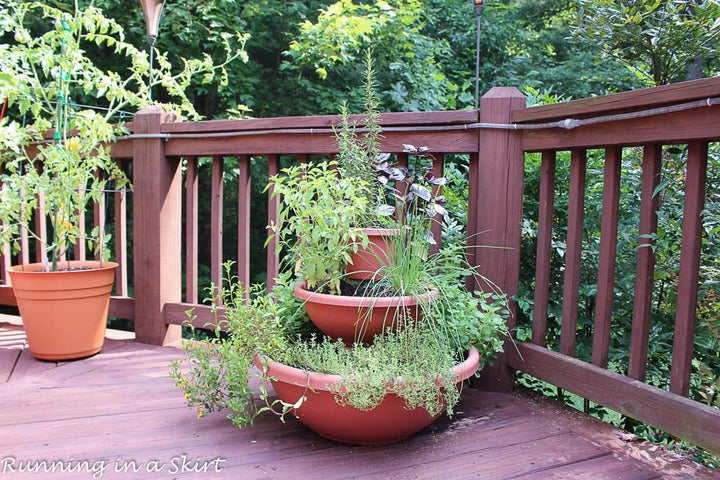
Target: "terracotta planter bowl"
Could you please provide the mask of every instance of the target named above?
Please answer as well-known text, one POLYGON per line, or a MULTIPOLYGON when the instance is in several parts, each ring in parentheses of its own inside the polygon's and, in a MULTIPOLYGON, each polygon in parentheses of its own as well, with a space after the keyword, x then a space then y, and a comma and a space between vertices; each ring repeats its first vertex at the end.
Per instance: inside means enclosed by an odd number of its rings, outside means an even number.
MULTIPOLYGON (((387 394, 384 401, 372 410, 365 411, 349 406, 342 406, 335 402, 334 394, 329 390, 329 386, 341 380, 340 376, 305 371, 275 362, 270 360, 267 373, 269 377, 276 379, 271 381, 279 398, 288 403, 293 404, 306 394, 307 398, 294 413, 302 423, 319 435, 337 442, 361 445, 382 445, 396 443, 409 438, 436 420, 442 414, 430 415, 424 408, 406 409, 404 400, 392 393, 387 394)), ((479 365, 479 352, 473 347, 469 352, 466 360, 453 368, 459 382, 467 379, 475 373, 479 365)), ((262 369, 263 360, 256 355, 255 364, 262 369)))
POLYGON ((303 300, 305 309, 313 323, 324 333, 334 339, 342 338, 345 343, 349 345, 356 341, 368 344, 372 342, 374 336, 385 333, 388 329, 395 330, 398 326, 396 321, 401 313, 417 320, 421 320, 422 308, 420 302, 430 302, 438 297, 437 291, 417 297, 413 296, 391 297, 360 297, 324 294, 306 290, 304 282, 300 282, 295 287, 294 292, 295 296, 303 300))
POLYGON ((113 262, 85 261, 62 262, 69 265, 70 270, 46 272, 43 264, 31 264, 10 267, 9 273, 31 353, 38 359, 54 361, 82 358, 98 353, 103 345, 110 297, 118 264, 113 262))

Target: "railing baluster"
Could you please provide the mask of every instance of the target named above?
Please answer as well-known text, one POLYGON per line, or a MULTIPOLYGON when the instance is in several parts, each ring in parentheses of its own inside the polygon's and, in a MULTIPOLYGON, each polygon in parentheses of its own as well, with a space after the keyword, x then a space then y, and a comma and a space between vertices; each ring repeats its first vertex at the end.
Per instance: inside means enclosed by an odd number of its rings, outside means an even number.
POLYGON ((599 261, 592 357, 592 363, 603 368, 607 368, 609 351, 614 291, 618 221, 622 151, 622 147, 611 147, 606 150, 604 177, 601 232, 599 251, 599 261))
MULTIPOLYGON (((9 275, 7 274, 7 270, 11 265, 11 248, 9 244, 2 244, 0 247, 0 284, 5 285, 9 285, 10 283, 9 275)), ((7 188, 5 184, 0 184, 0 195, 7 188)), ((0 222, 0 228, 3 228, 3 224, 0 222)))
MULTIPOLYGON (((29 263, 29 244, 28 235, 27 229, 21 226, 19 231, 20 239, 20 249, 18 261, 21 264, 25 264, 29 263)), ((20 215, 24 215, 25 207, 24 203, 20 207, 22 214, 20 215)), ((25 191, 24 187, 21 187, 21 191, 23 196, 25 195, 25 191)))
MULTIPOLYGON (((35 220, 36 224, 36 232, 43 240, 48 238, 46 213, 45 206, 45 195, 41 192, 38 196, 38 207, 36 211, 36 216, 35 220)), ((36 262, 47 263, 47 251, 44 247, 41 242, 36 240, 35 244, 36 248, 36 262)))
POLYGON ((571 155, 567 236, 565 262, 560 352, 566 355, 574 357, 576 346, 576 334, 579 300, 580 270, 583 228, 586 167, 587 151, 583 149, 573 149, 571 155))
MULTIPOLYGON (((478 211, 478 205, 477 196, 468 194, 468 201, 467 229, 466 233, 467 253, 468 260, 471 265, 477 265, 475 248, 477 241, 470 232, 478 232, 477 219, 477 215, 471 214, 478 211)), ((478 152, 471 152, 469 156, 469 167, 468 178, 469 192, 473 192, 478 190, 478 185, 479 179, 477 178, 478 170, 475 166, 478 166, 478 152)), ((475 284, 475 280, 472 276, 468 276, 465 283, 467 289, 471 291, 477 288, 475 284)))
POLYGON ((242 155, 238 157, 239 166, 237 207, 238 209, 238 229, 237 234, 238 238, 237 253, 238 260, 237 271, 238 278, 245 288, 246 297, 249 297, 250 275, 250 227, 251 205, 251 159, 249 155, 242 155))
POLYGON ((223 274, 222 268, 223 256, 223 207, 224 185, 223 178, 224 158, 221 156, 212 156, 211 179, 211 203, 210 242, 211 282, 218 287, 222 286, 223 274))
MULTIPOLYGON (((98 202, 94 202, 93 207, 93 225, 98 228, 98 238, 101 243, 105 235, 106 211, 105 213, 106 203, 105 195, 104 194, 98 202)), ((95 255, 95 260, 101 260, 103 253, 99 248, 95 255)))
POLYGON ((682 241, 675 324, 670 389, 673 393, 688 396, 693 348, 699 275, 700 254, 702 239, 702 211, 704 206, 707 166, 708 144, 704 142, 690 142, 688 146, 688 161, 686 177, 685 202, 683 214, 682 241))
MULTIPOLYGON (((85 243, 86 239, 86 211, 78 211, 78 228, 80 232, 79 236, 76 243, 74 247, 74 258, 77 260, 86 260, 86 247, 85 243)), ((70 252, 62 252, 61 258, 64 260, 66 256, 70 252)), ((83 194, 83 191, 78 193, 83 194)), ((42 218, 44 219, 44 214, 42 218)))
POLYGON ((9 245, 3 245, 0 249, 0 285, 9 285, 9 275, 7 274, 7 270, 10 266, 11 250, 9 245))
MULTIPOLYGON (((279 262, 277 254, 277 248, 279 244, 279 239, 276 235, 270 241, 267 246, 267 266, 266 289, 271 290, 275 283, 275 279, 279 272, 279 262)), ((279 198, 272 198, 273 190, 271 187, 268 191, 268 225, 277 225, 278 220, 279 198)), ((271 177, 279 173, 279 155, 270 155, 268 159, 268 175, 271 177)))
MULTIPOLYGON (((10 244, 0 244, 0 285, 9 285, 9 275, 7 274, 7 270, 11 265, 12 261, 10 244)), ((0 182, 0 194, 4 199, 4 193, 8 188, 6 184, 0 182)), ((0 174, 5 173, 2 165, 0 165, 0 174)), ((0 228, 4 227, 3 223, 0 222, 0 228)))
POLYGON ((654 241, 649 237, 657 232, 657 213, 659 206, 659 197, 653 194, 660 182, 661 170, 661 144, 649 144, 644 147, 642 168, 641 205, 640 210, 638 247, 634 301, 630 353, 628 371, 628 376, 641 381, 645 381, 647 359, 655 261, 655 257, 653 249, 654 241))
POLYGON ((116 272, 116 278, 115 291, 118 296, 126 297, 129 295, 128 282, 127 245, 127 192, 124 187, 114 193, 114 224, 115 232, 114 236, 115 244, 115 259, 120 264, 116 272))
POLYGON ((553 222, 556 157, 556 151, 547 150, 542 152, 540 182, 538 224, 536 255, 536 267, 534 301, 532 328, 532 342, 545 347, 548 322, 548 312, 551 268, 551 251, 553 222))
MULTIPOLYGON (((437 221, 433 221, 431 227, 433 237, 436 241, 437 244, 431 245, 430 253, 437 253, 442 243, 442 220, 437 221)), ((437 178, 444 176, 444 155, 433 155, 433 175, 437 178)), ((442 195, 442 187, 434 187, 435 194, 442 195)))
POLYGON ((185 223, 186 227, 185 244, 185 268, 186 276, 185 301, 193 304, 198 303, 198 246, 198 201, 199 195, 198 178, 198 164, 197 157, 193 156, 186 159, 186 168, 185 191, 186 198, 185 205, 185 223))

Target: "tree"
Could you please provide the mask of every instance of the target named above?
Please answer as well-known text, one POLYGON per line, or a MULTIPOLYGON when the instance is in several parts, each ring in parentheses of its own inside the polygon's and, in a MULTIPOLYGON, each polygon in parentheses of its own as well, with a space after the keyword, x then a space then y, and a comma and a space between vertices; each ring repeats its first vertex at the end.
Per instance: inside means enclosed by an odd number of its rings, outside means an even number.
MULTIPOLYGON (((340 0, 321 9, 316 21, 305 20, 302 24, 298 35, 291 44, 285 64, 286 68, 311 69, 322 82, 321 88, 333 90, 340 99, 348 100, 351 109, 363 107, 363 74, 362 63, 363 53, 371 48, 377 67, 377 80, 384 109, 405 111, 412 110, 450 109, 459 107, 455 94, 457 87, 445 74, 439 59, 453 55, 447 42, 442 38, 425 34, 422 30, 426 24, 427 9, 423 2, 416 0, 379 0, 364 2, 354 2, 350 0, 340 0)), ((334 111, 339 111, 340 104, 335 100, 334 111)))
POLYGON ((576 24, 572 30, 575 36, 589 43, 595 42, 600 44, 605 55, 621 60, 639 77, 651 85, 665 84, 698 77, 704 72, 709 73, 718 68, 718 49, 720 45, 720 4, 713 0, 692 0, 688 1, 668 0, 578 0, 575 14, 576 24))

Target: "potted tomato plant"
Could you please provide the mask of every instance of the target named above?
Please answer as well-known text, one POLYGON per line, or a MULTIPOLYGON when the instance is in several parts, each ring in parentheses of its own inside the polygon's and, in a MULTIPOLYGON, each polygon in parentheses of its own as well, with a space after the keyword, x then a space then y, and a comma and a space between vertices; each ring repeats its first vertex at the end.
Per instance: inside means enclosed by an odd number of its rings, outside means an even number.
MULTIPOLYGON (((138 109, 151 103, 146 73, 151 70, 146 54, 125 41, 122 28, 94 6, 67 11, 38 2, 18 2, 11 0, 0 11, 0 36, 13 36, 14 42, 4 47, 0 60, 0 99, 6 99, 7 113, 0 121, 0 243, 19 249, 22 244, 36 245, 38 263, 11 266, 9 274, 32 354, 41 360, 62 360, 90 356, 102 348, 109 303, 117 264, 109 261, 108 234, 102 225, 87 229, 83 218, 88 206, 102 201, 108 190, 130 189, 130 182, 113 156, 113 147, 118 137, 129 133, 120 119, 122 115, 131 116, 127 109, 138 109), (102 48, 111 45, 121 64, 129 64, 125 76, 104 70, 86 55, 87 44, 102 48), (73 248, 84 241, 96 259, 88 261, 73 248), (93 107, 80 106, 76 101, 79 97, 95 103, 93 107)), ((154 69, 154 84, 161 84, 176 95, 166 107, 192 117, 195 111, 181 90, 184 79, 196 73, 212 74, 213 68, 200 61, 188 61, 184 71, 172 76, 169 65, 154 69)))

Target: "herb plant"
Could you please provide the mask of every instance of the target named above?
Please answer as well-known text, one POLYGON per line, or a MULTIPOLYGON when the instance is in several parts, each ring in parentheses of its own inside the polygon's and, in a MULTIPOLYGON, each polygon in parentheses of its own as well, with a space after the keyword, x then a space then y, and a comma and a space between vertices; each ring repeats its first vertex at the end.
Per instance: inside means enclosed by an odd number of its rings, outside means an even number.
MULTIPOLYGON (((186 342, 187 361, 174 364, 173 378, 200 415, 230 407, 232 421, 239 426, 250 424, 260 413, 272 411, 282 416, 302 405, 313 393, 307 392, 293 406, 274 399, 263 384, 253 380, 252 375, 267 378, 270 360, 305 370, 342 376, 342 380, 331 388, 337 403, 366 411, 372 410, 391 392, 404 400, 406 409, 424 408, 433 416, 445 408, 451 414, 460 396, 452 369, 474 345, 481 353, 481 367, 502 350, 507 312, 504 297, 498 292, 468 292, 464 286, 465 277, 478 274, 467 262, 464 244, 454 243, 435 248, 432 226, 446 221, 443 192, 445 178, 433 176, 433 159, 427 147, 403 146, 411 161, 410 166, 393 164, 389 155, 380 154, 380 135, 372 75, 372 63, 368 59, 366 80, 368 113, 363 131, 359 133, 344 109, 342 127, 336 131, 339 149, 337 160, 292 166, 271 179, 266 190, 279 199, 278 222, 269 226, 270 235, 279 238, 277 254, 283 254, 284 271, 269 295, 254 289, 247 303, 236 278, 229 276, 225 287, 213 290, 213 298, 221 298, 227 310, 216 319, 216 338, 205 344, 186 342), (419 321, 404 309, 398 309, 400 318, 387 319, 386 325, 400 325, 397 330, 375 335, 371 344, 333 340, 313 328, 300 300, 293 295, 293 286, 303 280, 307 290, 338 295, 350 282, 346 277, 350 253, 370 243, 362 227, 377 224, 379 218, 398 233, 390 238, 391 251, 371 280, 354 285, 365 296, 431 296, 419 302, 423 315, 419 321), (255 354, 265 360, 260 372, 249 370, 255 354)), ((368 309, 358 310, 358 331, 368 309)))
POLYGON ((355 226, 359 218, 367 213, 368 206, 366 194, 369 187, 366 182, 356 178, 344 178, 337 176, 337 162, 322 162, 315 165, 303 164, 286 169, 279 175, 272 178, 268 188, 272 188, 272 195, 280 197, 278 223, 269 226, 272 235, 281 238, 280 246, 287 247, 294 270, 301 280, 305 281, 308 288, 334 293, 340 293, 340 282, 349 259, 349 249, 358 248, 356 242, 367 245, 367 237, 355 226))
MULTIPOLYGON (((237 427, 250 426, 259 415, 271 412, 281 417, 301 406, 306 397, 291 405, 278 400, 265 386, 267 372, 265 367, 259 370, 251 368, 256 354, 264 358, 265 365, 272 360, 306 370, 341 375, 344 380, 333 387, 336 402, 363 410, 373 410, 390 391, 404 399, 408 409, 423 407, 432 415, 444 408, 451 414, 461 395, 455 386, 456 376, 450 371, 470 346, 476 346, 481 354, 481 368, 501 350, 506 332, 504 302, 492 294, 473 295, 453 283, 441 303, 443 307, 433 310, 431 322, 409 323, 405 329, 376 338, 372 345, 355 344, 350 348, 340 341, 333 341, 317 333, 308 333, 309 320, 300 313, 288 278, 282 278, 270 294, 264 294, 261 285, 252 287, 248 295, 232 274, 228 262, 224 287, 210 287, 212 305, 222 304, 223 308, 212 307, 216 321, 204 327, 214 330, 214 336, 208 340, 189 340, 184 343, 186 358, 173 363, 172 378, 185 395, 186 402, 202 417, 209 413, 230 409, 230 418, 237 427)), ((450 279, 441 275, 442 282, 450 279)))

